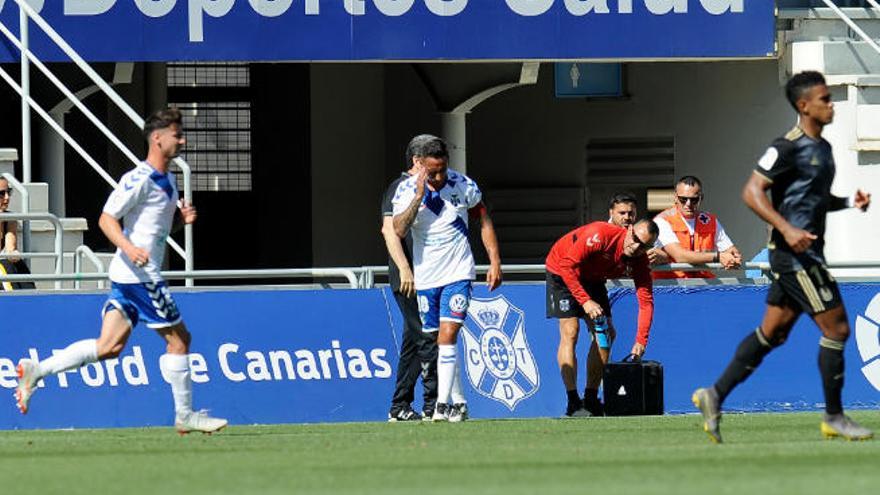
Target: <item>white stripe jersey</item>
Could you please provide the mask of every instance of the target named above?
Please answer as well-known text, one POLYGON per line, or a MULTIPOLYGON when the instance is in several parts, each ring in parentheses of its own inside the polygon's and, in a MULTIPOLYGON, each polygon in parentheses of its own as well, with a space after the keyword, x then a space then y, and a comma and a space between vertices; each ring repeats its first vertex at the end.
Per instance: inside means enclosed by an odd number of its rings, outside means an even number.
MULTIPOLYGON (((425 195, 411 229, 413 238, 413 257, 415 285, 417 290, 441 287, 462 280, 472 280, 476 278, 475 265, 468 239, 468 210, 476 206, 481 202, 482 194, 476 182, 464 175, 449 169, 446 185, 439 191, 435 192, 426 187, 425 195)), ((416 189, 415 176, 399 183, 393 199, 393 212, 396 217, 408 208, 415 197, 416 189)))
POLYGON ((109 275, 112 282, 122 283, 158 282, 163 280, 160 273, 165 251, 165 243, 171 228, 179 197, 174 176, 171 172, 162 174, 145 162, 124 175, 104 206, 103 211, 117 220, 122 219, 124 233, 134 245, 149 252, 149 261, 144 267, 137 267, 118 247, 110 265, 109 275))

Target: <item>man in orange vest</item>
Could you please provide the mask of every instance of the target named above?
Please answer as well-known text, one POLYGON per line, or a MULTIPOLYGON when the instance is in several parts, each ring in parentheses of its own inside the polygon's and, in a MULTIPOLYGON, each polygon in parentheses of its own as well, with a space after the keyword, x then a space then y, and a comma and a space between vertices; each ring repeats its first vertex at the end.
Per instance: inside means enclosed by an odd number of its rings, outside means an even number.
MULTIPOLYGON (((675 186, 674 206, 658 214, 654 219, 660 230, 657 246, 662 248, 669 257, 671 262, 698 264, 720 262, 725 269, 736 269, 741 267, 743 257, 726 233, 715 215, 704 211, 700 211, 699 206, 703 197, 701 181, 695 176, 684 176, 678 180, 675 186)), ((655 279, 677 278, 715 278, 711 271, 682 271, 660 272, 654 271, 653 275, 655 279)))

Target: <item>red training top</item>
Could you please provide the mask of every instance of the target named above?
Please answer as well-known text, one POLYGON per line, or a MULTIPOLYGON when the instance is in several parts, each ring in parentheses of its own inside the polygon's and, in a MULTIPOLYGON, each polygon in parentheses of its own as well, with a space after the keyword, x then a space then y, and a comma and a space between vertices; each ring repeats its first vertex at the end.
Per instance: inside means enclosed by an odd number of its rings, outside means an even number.
POLYGON ((546 270, 561 277, 576 300, 582 305, 591 299, 583 287, 586 282, 604 282, 610 279, 633 277, 636 288, 636 293, 639 304, 637 342, 646 346, 653 317, 653 297, 651 273, 646 254, 633 258, 623 256, 624 243, 629 230, 606 222, 594 222, 578 228, 566 234, 554 244, 546 260, 546 270))

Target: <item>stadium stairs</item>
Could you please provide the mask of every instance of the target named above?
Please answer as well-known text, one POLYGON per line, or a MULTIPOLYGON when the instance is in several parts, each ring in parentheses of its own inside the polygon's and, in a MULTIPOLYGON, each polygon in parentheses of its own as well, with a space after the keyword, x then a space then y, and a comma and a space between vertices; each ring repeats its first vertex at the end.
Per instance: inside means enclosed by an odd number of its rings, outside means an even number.
MULTIPOLYGON (((791 74, 806 70, 819 70, 825 74, 836 105, 835 125, 842 124, 853 131, 850 149, 860 153, 874 153, 880 151, 880 78, 880 54, 829 9, 815 9, 808 13, 804 11, 802 18, 792 19, 789 30, 783 32, 786 45, 783 55, 786 67, 791 74)), ((880 13, 867 9, 844 9, 845 13, 869 36, 875 40, 880 39, 880 13)), ((860 156, 860 162, 875 156, 860 156)), ((791 11, 793 17, 797 11, 791 11)))
MULTIPOLYGON (((83 242, 83 233, 89 228, 86 218, 60 218, 63 228, 63 259, 62 272, 67 273, 74 273, 74 252, 83 242)), ((30 253, 54 253, 55 227, 48 221, 36 220, 31 222, 31 240, 30 253)), ((38 182, 23 183, 30 194, 30 213, 49 213, 48 200, 49 187, 47 183, 38 182)), ((50 257, 33 258, 28 261, 33 274, 50 274, 55 272, 55 259, 50 257)), ((0 173, 13 173, 13 163, 19 157, 16 149, 0 149, 0 173)), ((22 212, 20 193, 12 196, 9 212, 22 212)), ((82 271, 94 273, 99 270, 91 263, 84 260, 82 271)), ((37 282, 37 289, 54 289, 54 282, 37 282)), ((82 282, 82 288, 97 288, 97 282, 82 282)), ((69 288, 74 287, 72 282, 65 282, 62 287, 69 288)), ((21 250, 22 235, 19 235, 19 250, 21 250)), ((103 260, 105 268, 108 261, 105 256, 103 260)))

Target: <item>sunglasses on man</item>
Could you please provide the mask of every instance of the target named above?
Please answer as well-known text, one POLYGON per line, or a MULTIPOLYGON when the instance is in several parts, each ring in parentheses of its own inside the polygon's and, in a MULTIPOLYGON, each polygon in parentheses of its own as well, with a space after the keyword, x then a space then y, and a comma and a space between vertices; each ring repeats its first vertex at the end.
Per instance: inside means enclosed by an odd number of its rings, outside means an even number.
POLYGON ((686 196, 677 196, 677 200, 682 204, 686 204, 688 203, 692 204, 696 204, 700 202, 701 200, 701 196, 697 195, 699 196, 694 196, 690 197, 686 196))
POLYGON ((636 245, 636 252, 645 252, 653 247, 653 243, 647 243, 642 241, 635 233, 634 229, 631 229, 630 232, 632 242, 636 245))
POLYGON ((0 189, 0 198, 5 197, 11 197, 13 191, 10 189, 0 189))

